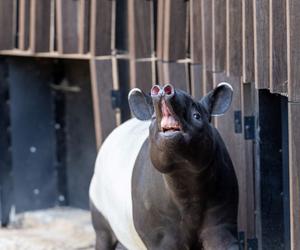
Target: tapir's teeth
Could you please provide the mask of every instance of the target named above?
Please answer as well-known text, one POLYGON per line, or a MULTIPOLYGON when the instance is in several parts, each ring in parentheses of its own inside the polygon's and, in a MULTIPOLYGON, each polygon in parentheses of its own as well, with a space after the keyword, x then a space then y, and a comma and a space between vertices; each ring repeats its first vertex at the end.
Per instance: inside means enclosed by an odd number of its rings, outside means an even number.
POLYGON ((168 130, 180 130, 180 125, 178 121, 173 117, 171 112, 165 102, 165 100, 162 100, 162 105, 161 110, 162 108, 162 114, 163 116, 161 122, 161 127, 163 131, 168 130))
POLYGON ((163 116, 162 120, 161 121, 161 128, 165 130, 172 129, 176 129, 176 130, 178 129, 179 131, 180 127, 179 123, 175 120, 173 116, 163 116))

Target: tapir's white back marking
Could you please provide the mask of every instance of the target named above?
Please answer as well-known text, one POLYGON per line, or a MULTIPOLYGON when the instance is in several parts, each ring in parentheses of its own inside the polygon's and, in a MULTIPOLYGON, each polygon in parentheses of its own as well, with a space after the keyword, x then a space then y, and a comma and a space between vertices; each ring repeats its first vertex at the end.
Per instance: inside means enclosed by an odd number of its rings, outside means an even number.
POLYGON ((135 162, 139 152, 149 133, 149 128, 150 122, 141 122, 136 119, 132 119, 115 129, 105 141, 101 148, 96 161, 95 170, 90 187, 90 197, 97 208, 109 222, 116 236, 125 247, 131 250, 142 250, 146 248, 136 231, 133 222, 131 185, 132 175, 135 162))

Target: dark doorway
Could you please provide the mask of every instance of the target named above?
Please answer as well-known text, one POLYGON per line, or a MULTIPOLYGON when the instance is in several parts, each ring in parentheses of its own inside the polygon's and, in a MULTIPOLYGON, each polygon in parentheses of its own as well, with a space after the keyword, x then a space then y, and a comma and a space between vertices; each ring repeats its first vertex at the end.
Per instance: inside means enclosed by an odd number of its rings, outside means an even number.
POLYGON ((96 153, 92 100, 89 65, 88 61, 80 60, 59 60, 11 57, 3 59, 0 64, 0 113, 1 117, 0 126, 1 135, 0 146, 1 175, 0 184, 0 200, 1 224, 6 225, 12 206, 17 212, 40 209, 61 205, 67 205, 88 209, 88 189, 93 170, 96 153))
POLYGON ((261 212, 262 238, 262 248, 267 250, 272 249, 290 249, 289 210, 289 188, 288 150, 288 123, 287 98, 276 94, 272 94, 267 90, 259 90, 259 136, 260 162, 261 212))

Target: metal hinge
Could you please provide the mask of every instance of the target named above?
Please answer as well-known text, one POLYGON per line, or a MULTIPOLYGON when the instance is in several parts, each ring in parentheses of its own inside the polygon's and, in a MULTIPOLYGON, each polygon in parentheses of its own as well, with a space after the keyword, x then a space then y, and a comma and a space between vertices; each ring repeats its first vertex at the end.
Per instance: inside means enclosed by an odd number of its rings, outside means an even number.
POLYGON ((250 250, 257 250, 258 248, 258 242, 257 238, 252 238, 254 239, 248 239, 247 242, 247 249, 250 250))
POLYGON ((111 93, 111 104, 113 109, 121 108, 121 92, 118 90, 112 90, 111 93))
POLYGON ((241 112, 239 109, 238 111, 234 111, 234 127, 235 133, 242 133, 242 117, 241 112))
POLYGON ((254 116, 245 116, 244 119, 244 136, 245 140, 254 140, 255 138, 255 121, 254 116))
POLYGON ((238 236, 239 250, 244 250, 245 248, 245 232, 241 232, 243 231, 239 232, 238 231, 238 236))

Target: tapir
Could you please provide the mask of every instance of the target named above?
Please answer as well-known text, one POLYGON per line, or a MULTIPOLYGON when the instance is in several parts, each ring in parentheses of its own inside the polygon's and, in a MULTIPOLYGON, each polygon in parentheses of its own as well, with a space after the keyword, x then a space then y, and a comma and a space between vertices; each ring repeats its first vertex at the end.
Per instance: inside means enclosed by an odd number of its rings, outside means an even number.
POLYGON ((217 130, 211 123, 212 117, 224 114, 230 108, 233 92, 232 87, 227 83, 221 83, 200 100, 195 100, 187 93, 175 88, 170 84, 162 86, 154 85, 148 94, 136 88, 131 90, 129 94, 129 104, 131 111, 135 117, 116 128, 107 138, 103 144, 96 159, 95 168, 89 191, 93 224, 96 234, 96 249, 100 250, 115 249, 119 243, 129 250, 158 249, 167 250, 185 250, 192 249, 219 250, 238 249, 237 234, 238 186, 233 165, 225 145, 217 130))

